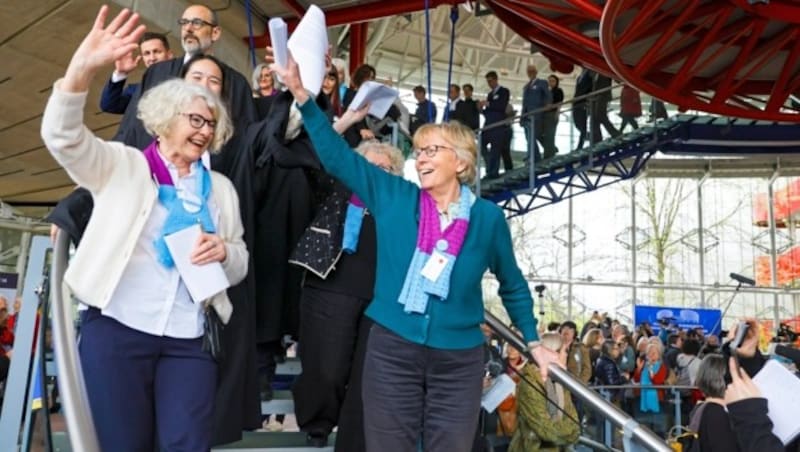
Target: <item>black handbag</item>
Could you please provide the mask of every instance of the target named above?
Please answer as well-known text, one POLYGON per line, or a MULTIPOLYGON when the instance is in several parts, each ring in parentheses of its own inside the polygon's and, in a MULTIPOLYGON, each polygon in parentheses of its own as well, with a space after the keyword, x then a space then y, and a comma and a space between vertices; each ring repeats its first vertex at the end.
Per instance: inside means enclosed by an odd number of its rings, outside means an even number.
POLYGON ((224 359, 224 349, 222 345, 222 337, 224 325, 213 306, 209 305, 205 310, 205 321, 202 347, 203 351, 209 352, 214 359, 219 365, 224 359))

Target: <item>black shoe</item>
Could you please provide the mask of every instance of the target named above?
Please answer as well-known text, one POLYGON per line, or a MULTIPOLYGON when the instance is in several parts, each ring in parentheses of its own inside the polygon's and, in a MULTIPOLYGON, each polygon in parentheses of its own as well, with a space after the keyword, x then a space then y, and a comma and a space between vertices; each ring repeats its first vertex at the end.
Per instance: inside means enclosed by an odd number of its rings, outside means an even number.
POLYGON ((307 434, 306 439, 307 446, 321 448, 327 446, 329 433, 322 431, 312 431, 307 434))

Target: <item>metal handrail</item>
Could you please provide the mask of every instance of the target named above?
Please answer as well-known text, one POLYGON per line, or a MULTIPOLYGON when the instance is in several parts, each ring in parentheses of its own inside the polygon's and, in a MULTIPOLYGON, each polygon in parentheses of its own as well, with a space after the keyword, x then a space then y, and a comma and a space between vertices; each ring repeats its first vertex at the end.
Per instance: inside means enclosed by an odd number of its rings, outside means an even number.
POLYGON ((60 229, 57 235, 53 250, 52 271, 51 269, 53 302, 52 311, 53 343, 55 357, 59 371, 58 385, 72 450, 86 452, 101 452, 88 403, 88 399, 78 353, 75 330, 71 310, 71 299, 63 283, 63 279, 67 266, 69 250, 69 235, 60 229))
MULTIPOLYGON (((588 406, 603 416, 616 426, 622 428, 625 434, 635 439, 640 444, 649 450, 659 452, 671 452, 672 450, 665 441, 650 430, 640 424, 632 417, 614 405, 605 400, 602 396, 582 383, 582 382, 567 371, 556 365, 549 365, 548 370, 548 375, 567 389, 575 396, 580 399, 588 406)), ((499 319, 490 312, 485 309, 485 319, 488 326, 504 340, 533 362, 535 361, 522 337, 513 331, 499 319)))

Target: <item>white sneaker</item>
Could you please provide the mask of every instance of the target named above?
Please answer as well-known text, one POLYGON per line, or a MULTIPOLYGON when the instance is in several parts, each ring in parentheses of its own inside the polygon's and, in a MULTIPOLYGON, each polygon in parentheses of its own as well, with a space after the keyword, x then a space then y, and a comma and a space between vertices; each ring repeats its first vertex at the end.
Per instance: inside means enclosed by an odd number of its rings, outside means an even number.
POLYGON ((278 432, 283 431, 283 424, 279 422, 271 416, 269 419, 263 422, 263 427, 266 431, 273 432, 278 432))

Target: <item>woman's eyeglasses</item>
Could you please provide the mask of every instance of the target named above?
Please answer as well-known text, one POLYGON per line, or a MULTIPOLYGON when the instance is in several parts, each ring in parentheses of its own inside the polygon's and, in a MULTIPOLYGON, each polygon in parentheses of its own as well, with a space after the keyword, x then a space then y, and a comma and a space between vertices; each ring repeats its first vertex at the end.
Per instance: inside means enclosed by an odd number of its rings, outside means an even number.
POLYGON ((452 147, 444 145, 430 145, 425 147, 419 148, 413 150, 414 156, 415 158, 419 158, 420 155, 424 152, 427 157, 432 158, 436 156, 440 149, 447 149, 455 151, 456 150, 452 147))
POLYGON ((218 121, 211 119, 207 119, 202 116, 198 114, 192 113, 181 113, 181 115, 187 117, 191 126, 196 129, 202 129, 206 124, 213 130, 215 130, 218 121))

